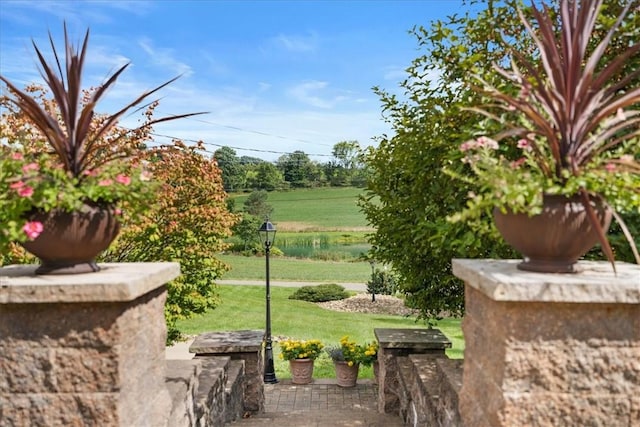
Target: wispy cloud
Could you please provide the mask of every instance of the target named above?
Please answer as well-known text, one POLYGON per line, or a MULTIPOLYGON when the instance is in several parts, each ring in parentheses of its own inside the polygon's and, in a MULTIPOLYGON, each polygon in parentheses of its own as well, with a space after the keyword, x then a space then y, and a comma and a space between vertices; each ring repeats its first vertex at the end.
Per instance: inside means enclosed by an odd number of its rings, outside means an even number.
POLYGON ((74 27, 81 27, 86 26, 86 22, 90 21, 104 23, 113 23, 113 9, 138 16, 146 14, 153 6, 153 2, 146 0, 123 0, 108 2, 97 0, 85 0, 82 8, 78 6, 77 2, 66 0, 45 0, 35 1, 13 0, 2 0, 2 14, 14 21, 25 24, 41 26, 42 22, 36 18, 36 14, 42 13, 54 16, 74 27))
POLYGON ((338 95, 321 97, 319 93, 328 87, 328 83, 324 81, 314 81, 316 80, 300 83, 290 88, 287 92, 293 98, 302 103, 319 108, 328 109, 333 107, 340 102, 349 98, 343 95, 338 95))
MULTIPOLYGON (((331 149, 338 142, 348 140, 357 140, 362 147, 376 145, 374 138, 390 131, 389 126, 380 119, 379 112, 372 110, 363 110, 346 113, 333 113, 325 111, 296 111, 279 109, 271 111, 256 111, 231 117, 214 114, 177 121, 164 123, 155 127, 157 134, 168 135, 178 135, 186 140, 203 140, 208 151, 213 152, 222 146, 234 147, 239 156, 255 156, 268 160, 276 160, 280 155, 298 150, 304 151, 314 160, 326 162, 330 155, 331 149)), ((165 143, 170 140, 158 136, 155 143, 165 143)))
POLYGON ((398 81, 402 80, 408 76, 406 71, 406 67, 392 66, 387 67, 383 77, 385 80, 392 81, 398 81))
POLYGON ((172 49, 162 48, 155 48, 152 41, 148 38, 143 38, 139 40, 138 45, 147 53, 150 58, 152 63, 172 70, 176 73, 183 75, 187 77, 193 74, 193 70, 189 65, 174 58, 174 52, 172 49))
POLYGON ((312 52, 316 50, 318 46, 318 37, 316 33, 311 33, 307 35, 288 35, 280 34, 272 39, 272 43, 276 46, 291 52, 312 52))
POLYGON ((272 86, 271 84, 264 82, 259 82, 258 84, 259 88, 259 92, 265 92, 269 90, 272 86))

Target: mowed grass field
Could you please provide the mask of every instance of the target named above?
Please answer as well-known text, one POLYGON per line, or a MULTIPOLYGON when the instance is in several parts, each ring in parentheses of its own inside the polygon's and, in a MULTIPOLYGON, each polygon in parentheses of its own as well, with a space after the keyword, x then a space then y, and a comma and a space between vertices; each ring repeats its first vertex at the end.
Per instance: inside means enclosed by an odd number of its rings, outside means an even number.
MULTIPOLYGON (((357 199, 364 189, 350 188, 322 188, 269 192, 266 202, 274 208, 270 220, 277 228, 274 247, 295 256, 283 257, 271 256, 271 278, 275 280, 325 282, 352 282, 365 283, 371 276, 371 268, 368 262, 357 259, 368 252, 370 246, 367 241, 367 234, 372 233, 373 229, 367 225, 366 219, 357 205, 357 199)), ((224 275, 223 279, 242 279, 251 280, 264 279, 264 257, 250 257, 232 254, 222 254, 217 257, 230 266, 231 270, 224 275)), ((229 195, 235 200, 236 209, 241 211, 245 200, 249 197, 249 193, 237 193, 229 195)))
MULTIPOLYGON (((325 261, 280 257, 270 257, 270 280, 334 283, 338 282, 355 283, 365 283, 371 278, 371 268, 368 262, 336 261, 325 261)), ((234 279, 249 280, 265 280, 265 256, 247 256, 222 254, 216 257, 231 266, 231 270, 224 275, 221 279, 230 280, 234 279)))
MULTIPOLYGON (((271 192, 268 193, 267 203, 273 207, 273 212, 270 218, 271 222, 275 224, 279 232, 322 231, 371 231, 364 216, 357 205, 357 198, 365 190, 358 188, 346 187, 348 188, 321 188, 271 192)), ((250 193, 230 194, 236 201, 236 207, 239 211, 250 193)))

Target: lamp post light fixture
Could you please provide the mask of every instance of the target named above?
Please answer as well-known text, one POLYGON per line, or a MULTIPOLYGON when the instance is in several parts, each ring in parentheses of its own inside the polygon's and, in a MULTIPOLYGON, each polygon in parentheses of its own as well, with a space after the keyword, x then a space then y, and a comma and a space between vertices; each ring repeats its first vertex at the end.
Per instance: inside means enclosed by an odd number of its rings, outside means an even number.
POLYGON ((372 271, 371 279, 372 289, 372 302, 375 302, 375 293, 377 285, 376 283, 375 272, 375 267, 376 263, 375 259, 371 258, 369 261, 372 271))
POLYGON ((260 227, 258 231, 265 249, 266 269, 266 317, 265 346, 264 374, 263 377, 264 383, 274 384, 278 382, 275 374, 273 353, 271 331, 271 311, 270 302, 271 298, 270 289, 270 280, 269 259, 270 249, 275 239, 276 229, 274 225, 266 218, 264 223, 260 227))

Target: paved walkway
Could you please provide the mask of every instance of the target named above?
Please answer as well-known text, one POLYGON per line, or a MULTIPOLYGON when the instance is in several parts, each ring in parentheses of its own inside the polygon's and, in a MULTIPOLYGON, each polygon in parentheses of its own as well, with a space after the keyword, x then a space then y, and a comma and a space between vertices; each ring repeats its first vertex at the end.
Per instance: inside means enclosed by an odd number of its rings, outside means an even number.
POLYGON ((397 416, 381 414, 377 413, 377 386, 369 380, 359 380, 355 388, 343 388, 336 385, 333 379, 324 380, 316 379, 311 385, 297 385, 291 384, 290 380, 282 380, 277 384, 265 384, 265 413, 252 416, 229 424, 233 426, 244 427, 274 425, 292 427, 354 427, 358 426, 377 427, 400 427, 404 425, 401 419, 397 416))

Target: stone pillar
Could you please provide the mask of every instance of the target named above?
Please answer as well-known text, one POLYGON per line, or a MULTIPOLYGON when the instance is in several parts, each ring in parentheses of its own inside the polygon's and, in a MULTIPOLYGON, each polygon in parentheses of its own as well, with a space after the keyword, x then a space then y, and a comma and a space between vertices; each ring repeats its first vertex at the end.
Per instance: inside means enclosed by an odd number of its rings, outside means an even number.
POLYGON ((80 426, 165 426, 171 409, 171 401, 165 386, 165 351, 166 329, 164 318, 165 284, 179 275, 179 265, 175 263, 134 263, 130 264, 101 264, 102 271, 88 274, 35 276, 34 271, 37 266, 23 265, 0 268, 0 417, 2 425, 15 426, 49 425, 80 426))
POLYGON ((465 342, 465 361, 459 409, 465 426, 576 426, 580 425, 633 427, 640 425, 640 266, 617 262, 617 276, 607 262, 581 262, 583 272, 576 274, 542 274, 516 270, 517 260, 453 260, 453 273, 465 281, 466 314, 463 323, 465 342))
POLYGON ((428 329, 397 329, 375 328, 374 332, 379 344, 378 356, 379 368, 378 391, 378 412, 383 413, 399 414, 400 404, 399 375, 397 357, 404 357, 410 354, 427 354, 436 357, 446 357, 445 349, 451 348, 451 343, 440 330, 434 328, 428 329))
POLYGON ((211 332, 200 334, 190 346, 189 351, 196 354, 195 359, 216 356, 226 356, 234 360, 244 360, 246 380, 244 384, 244 410, 253 413, 264 412, 265 401, 263 375, 264 369, 262 353, 263 348, 264 330, 243 330, 239 331, 231 331, 211 332))

